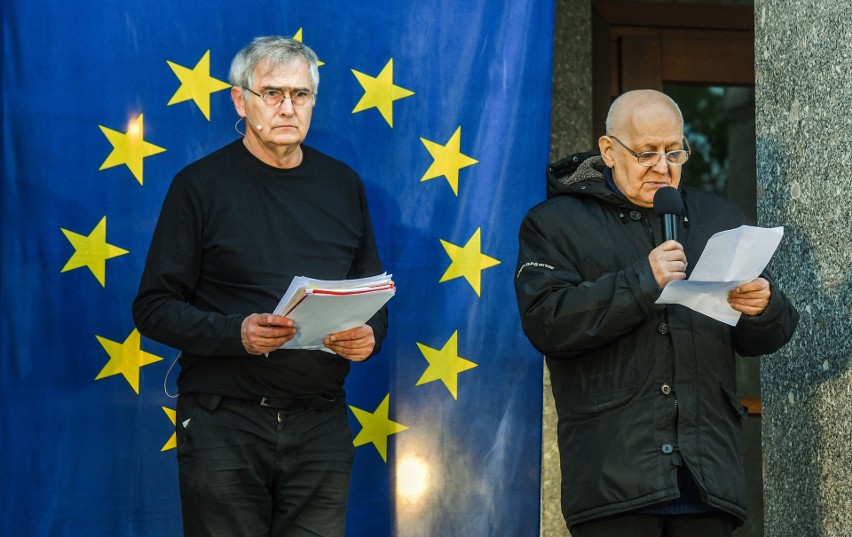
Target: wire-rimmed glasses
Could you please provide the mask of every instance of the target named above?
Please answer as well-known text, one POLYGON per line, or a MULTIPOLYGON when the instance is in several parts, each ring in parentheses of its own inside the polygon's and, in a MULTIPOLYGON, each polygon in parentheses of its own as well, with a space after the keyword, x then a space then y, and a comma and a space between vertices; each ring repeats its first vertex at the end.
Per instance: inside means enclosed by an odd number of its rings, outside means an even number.
POLYGON ((265 88, 262 93, 258 93, 246 87, 242 87, 261 99, 266 106, 274 108, 280 106, 285 100, 289 99, 294 108, 304 108, 313 102, 315 95, 312 91, 304 88, 293 89, 288 92, 279 88, 265 88))
POLYGON ((614 136, 607 135, 614 140, 635 157, 640 165, 646 167, 652 167, 656 165, 664 155, 668 164, 676 166, 680 166, 687 162, 691 153, 687 138, 683 138, 685 149, 673 150, 665 153, 648 151, 639 153, 633 150, 626 145, 614 136))

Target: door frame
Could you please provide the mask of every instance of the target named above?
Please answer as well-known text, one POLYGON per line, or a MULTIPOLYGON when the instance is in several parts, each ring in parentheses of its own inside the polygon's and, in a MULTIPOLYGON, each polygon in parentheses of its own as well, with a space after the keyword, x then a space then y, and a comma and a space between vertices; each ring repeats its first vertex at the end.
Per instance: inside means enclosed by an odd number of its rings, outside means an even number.
POLYGON ((695 4, 677 4, 604 0, 592 0, 592 84, 593 88, 592 145, 603 133, 606 114, 613 99, 625 91, 644 88, 661 90, 663 82, 687 82, 724 85, 754 85, 754 15, 752 6, 695 4))

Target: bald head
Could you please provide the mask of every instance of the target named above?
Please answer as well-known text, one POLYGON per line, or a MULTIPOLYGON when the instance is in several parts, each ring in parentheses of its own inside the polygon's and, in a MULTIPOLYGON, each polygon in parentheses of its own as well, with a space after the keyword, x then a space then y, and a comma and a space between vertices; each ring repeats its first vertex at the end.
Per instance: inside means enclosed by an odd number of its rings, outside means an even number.
POLYGON ((612 170, 612 179, 619 191, 631 202, 641 207, 652 207, 655 192, 664 186, 679 187, 682 168, 677 164, 672 164, 662 156, 671 151, 683 149, 685 142, 683 134, 683 117, 676 103, 663 93, 652 90, 638 90, 625 93, 613 102, 606 121, 607 134, 599 138, 598 144, 604 164, 612 170), (640 163, 640 153, 656 153, 661 156, 650 167, 640 163))
POLYGON ((649 116, 674 114, 682 131, 683 123, 683 116, 677 104, 670 97, 659 91, 646 89, 629 91, 616 98, 609 110, 606 120, 606 134, 617 134, 626 130, 634 130, 636 123, 649 116))

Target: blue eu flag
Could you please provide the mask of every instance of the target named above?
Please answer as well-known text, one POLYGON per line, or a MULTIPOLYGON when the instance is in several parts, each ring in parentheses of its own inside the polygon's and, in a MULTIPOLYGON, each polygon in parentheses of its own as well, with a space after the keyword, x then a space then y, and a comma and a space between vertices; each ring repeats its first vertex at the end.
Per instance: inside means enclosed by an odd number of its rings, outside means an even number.
POLYGON ((31 536, 175 536, 182 532, 174 446, 175 372, 166 377, 177 351, 140 337, 129 314, 159 209, 173 175, 187 164, 237 138, 227 76, 232 55, 258 35, 291 35, 309 45, 321 59, 319 94, 307 143, 353 167, 364 180, 383 263, 399 287, 390 305, 390 333, 380 354, 354 367, 346 384, 356 455, 347 525, 349 536, 538 535, 542 363, 520 330, 512 286, 517 229, 526 210, 544 197, 542 171, 548 159, 553 20, 553 0, 379 2, 141 0, 73 2, 3 0, 2 135, 0 378, 1 535, 31 536))

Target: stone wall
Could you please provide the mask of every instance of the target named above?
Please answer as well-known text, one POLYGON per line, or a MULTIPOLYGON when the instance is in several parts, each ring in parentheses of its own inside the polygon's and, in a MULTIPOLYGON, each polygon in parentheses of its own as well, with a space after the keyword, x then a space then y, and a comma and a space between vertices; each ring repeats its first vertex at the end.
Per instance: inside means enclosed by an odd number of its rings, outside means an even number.
MULTIPOLYGON (((588 150, 592 135, 591 7, 590 0, 556 0, 551 128, 551 162, 571 153, 588 150)), ((566 528, 560 505, 560 490, 561 476, 556 438, 556 413, 547 368, 544 366, 542 453, 542 496, 541 537, 562 537, 570 535, 566 528)), ((545 170, 532 170, 532 180, 540 180, 543 194, 545 190, 545 170)))
POLYGON ((852 351, 852 225, 852 114, 852 7, 847 0, 759 0, 755 2, 756 63, 756 113, 758 180, 758 223, 765 226, 785 225, 785 237, 772 265, 780 283, 801 312, 800 326, 791 344, 762 362, 765 533, 766 537, 795 536, 844 537, 852 535, 852 375, 849 368, 852 351))

